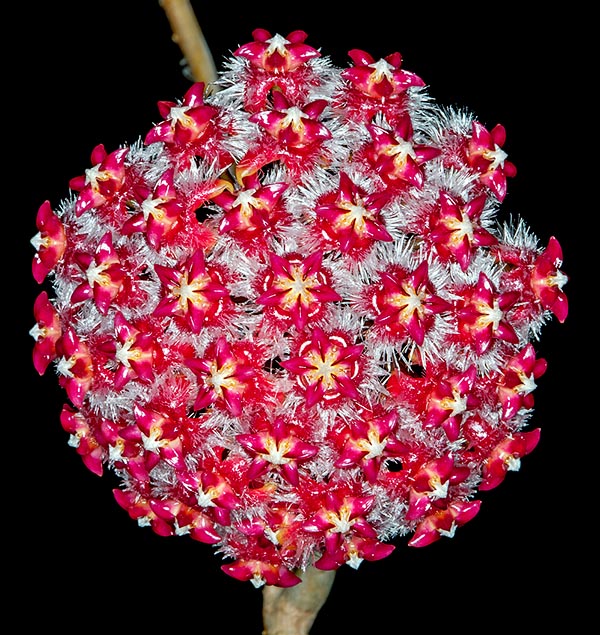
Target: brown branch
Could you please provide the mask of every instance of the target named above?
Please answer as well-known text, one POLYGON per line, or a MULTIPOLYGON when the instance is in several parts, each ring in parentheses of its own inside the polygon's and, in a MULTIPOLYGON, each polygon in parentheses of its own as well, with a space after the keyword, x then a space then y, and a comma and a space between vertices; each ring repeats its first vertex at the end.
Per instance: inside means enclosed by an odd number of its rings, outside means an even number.
POLYGON ((316 618, 319 611, 327 599, 333 584, 335 576, 335 571, 324 571, 311 567, 300 575, 302 582, 296 586, 285 588, 266 585, 263 589, 263 635, 307 635, 316 618))
POLYGON ((213 58, 197 19, 189 0, 159 0, 159 3, 165 12, 170 24, 173 35, 172 40, 178 45, 181 50, 194 81, 204 82, 206 87, 217 79, 217 73, 213 58))

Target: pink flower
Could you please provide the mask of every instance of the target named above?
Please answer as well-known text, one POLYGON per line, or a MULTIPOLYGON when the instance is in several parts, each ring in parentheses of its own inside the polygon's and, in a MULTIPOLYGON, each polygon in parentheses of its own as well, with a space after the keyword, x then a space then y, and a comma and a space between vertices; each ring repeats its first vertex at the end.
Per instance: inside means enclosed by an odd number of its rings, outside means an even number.
POLYGON ((382 462, 387 459, 401 457, 409 451, 408 447, 393 435, 398 426, 398 416, 396 412, 389 412, 378 415, 368 411, 363 411, 357 419, 350 424, 342 450, 334 465, 339 468, 347 468, 358 466, 362 469, 369 483, 376 483, 382 462))
POLYGON ((468 145, 468 163, 479 175, 479 180, 493 192, 499 201, 503 201, 507 191, 507 177, 514 177, 517 171, 513 163, 507 160, 507 155, 502 149, 506 139, 506 132, 504 127, 498 123, 490 132, 480 123, 475 120, 472 124, 472 135, 468 145))
POLYGON ((406 514, 408 520, 419 519, 439 509, 445 509, 448 505, 452 498, 450 487, 462 482, 471 474, 469 468, 457 466, 452 456, 447 454, 438 459, 434 459, 424 464, 422 468, 417 471, 411 479, 412 485, 409 496, 409 507, 406 514))
POLYGON ((327 333, 319 327, 314 327, 310 337, 301 341, 296 355, 281 362, 281 366, 296 376, 298 384, 303 392, 307 406, 311 407, 320 402, 329 402, 342 399, 356 399, 360 394, 357 387, 361 366, 359 361, 363 348, 363 344, 354 344, 343 334, 327 333))
POLYGON ((341 72, 342 77, 351 83, 355 88, 371 98, 383 101, 393 99, 401 95, 411 86, 424 86, 425 82, 414 73, 401 69, 402 57, 397 51, 377 61, 368 53, 359 49, 351 49, 348 54, 355 65, 341 72))
POLYGON ((94 373, 93 368, 93 361, 88 347, 77 335, 73 327, 68 327, 56 342, 56 350, 58 358, 57 369, 59 376, 59 384, 65 389, 70 400, 78 408, 82 406, 85 397, 91 387, 94 373))
POLYGON ((70 434, 69 443, 70 446, 76 448, 77 453, 81 456, 83 462, 89 470, 98 476, 103 476, 103 463, 106 459, 107 453, 105 447, 106 443, 102 435, 97 435, 92 428, 89 421, 81 412, 77 411, 65 404, 62 409, 60 416, 61 425, 66 432, 70 434))
POLYGON ((35 340, 32 356, 34 367, 41 376, 45 373, 50 363, 55 360, 57 356, 56 345, 62 334, 62 328, 60 318, 56 310, 50 301, 46 291, 42 291, 37 297, 34 303, 34 316, 37 324, 28 332, 35 340))
POLYGON ((252 65, 269 73, 289 73, 295 71, 309 60, 319 57, 320 53, 315 49, 304 43, 307 37, 306 32, 299 30, 292 31, 285 38, 277 34, 273 36, 270 32, 264 29, 255 29, 252 33, 254 41, 240 46, 233 54, 247 59, 252 65))
POLYGON ((152 128, 146 136, 144 141, 147 145, 160 142, 182 146, 202 141, 204 137, 214 132, 214 121, 218 111, 215 107, 206 105, 203 100, 204 84, 200 82, 193 84, 186 92, 181 102, 163 101, 158 102, 159 113, 165 119, 152 128))
POLYGON ((370 293, 372 306, 375 310, 375 324, 383 328, 385 332, 393 338, 402 340, 407 336, 411 338, 419 345, 423 344, 426 331, 432 326, 434 316, 451 308, 450 303, 441 298, 434 293, 428 275, 428 264, 424 260, 414 271, 408 272, 398 267, 394 267, 387 271, 379 272, 380 281, 370 293))
POLYGON ((216 521, 222 525, 231 525, 231 519, 230 512, 239 505, 238 497, 233 488, 224 475, 219 473, 217 466, 205 465, 201 471, 193 473, 182 473, 181 480, 185 487, 192 490, 199 506, 208 514, 215 517, 216 521))
POLYGON ((106 151, 103 144, 99 144, 93 150, 91 154, 92 167, 86 170, 84 175, 72 178, 69 183, 70 188, 79 193, 76 204, 76 214, 79 216, 85 212, 99 207, 112 200, 120 191, 124 185, 126 173, 125 163, 129 148, 122 148, 109 154, 106 151))
POLYGON ((272 470, 278 470, 284 479, 293 485, 298 485, 299 481, 298 470, 298 463, 306 461, 319 452, 317 447, 304 441, 295 434, 282 418, 278 417, 271 423, 267 423, 265 428, 251 434, 243 434, 236 437, 239 442, 253 458, 248 469, 247 478, 252 480, 272 470))
POLYGON ((321 252, 316 252, 304 258, 299 255, 293 253, 283 257, 271 252, 269 254, 270 266, 262 284, 262 292, 257 299, 258 303, 267 306, 277 318, 290 322, 300 331, 310 322, 316 321, 324 314, 326 307, 325 303, 339 301, 342 297, 331 287, 330 276, 322 265, 323 256, 321 252))
POLYGON ((369 159, 375 171, 388 186, 403 187, 412 186, 419 189, 423 187, 424 177, 423 164, 439 155, 439 149, 421 144, 413 143, 413 127, 409 116, 405 115, 397 121, 393 130, 389 131, 376 124, 367 124, 366 127, 371 136, 372 140, 368 150, 369 159))
POLYGON ((169 535, 188 535, 193 539, 206 544, 215 544, 221 541, 221 536, 216 530, 213 522, 203 513, 194 508, 187 505, 181 501, 172 499, 149 499, 149 507, 156 516, 165 522, 164 528, 168 528, 169 535))
POLYGON ((106 314, 111 304, 117 297, 122 288, 125 277, 125 272, 118 255, 113 245, 111 232, 107 232, 100 241, 94 253, 82 252, 75 254, 75 259, 85 274, 85 280, 75 288, 71 296, 71 302, 76 303, 92 298, 101 313, 106 314))
POLYGON ((55 267, 63 256, 66 246, 66 238, 63 224, 52 210, 49 201, 45 201, 39 208, 36 218, 36 224, 39 231, 31 240, 32 245, 37 249, 32 262, 32 274, 37 283, 42 283, 46 277, 55 267))
POLYGON ((563 259, 562 249, 555 237, 551 237, 546 248, 537 259, 534 265, 531 277, 531 285, 536 295, 544 308, 551 311, 561 323, 565 321, 568 313, 568 300, 562 288, 567 283, 568 278, 560 269, 563 259))
POLYGON ((285 96, 279 91, 274 91, 272 96, 273 104, 273 109, 251 115, 250 120, 260 126, 284 148, 302 154, 308 151, 316 144, 320 144, 332 136, 327 127, 317 120, 327 105, 326 100, 316 100, 306 104, 301 107, 291 104, 285 96))
POLYGON ((232 191, 226 189, 212 196, 211 200, 225 210, 224 214, 219 224, 219 232, 224 233, 230 233, 241 241, 248 250, 264 249, 276 228, 286 217, 281 198, 289 184, 282 182, 262 185, 258 173, 253 173, 245 176, 240 187, 232 191))
POLYGON ((466 270, 470 264, 473 252, 478 247, 484 247, 496 244, 497 240, 490 232, 481 227, 479 221, 487 199, 486 194, 479 195, 464 203, 458 201, 443 190, 439 198, 439 206, 432 215, 430 223, 431 229, 430 238, 433 242, 438 254, 444 259, 452 259, 459 263, 462 269, 466 270))
POLYGON ((545 359, 536 359, 536 354, 532 344, 528 343, 520 352, 509 360, 502 372, 502 378, 498 386, 498 394, 502 407, 502 419, 507 420, 515 416, 521 408, 532 409, 534 404, 533 392, 537 386, 535 380, 544 374, 547 368, 547 363, 545 359))
POLYGON ((491 282, 485 273, 481 272, 476 286, 463 293, 464 302, 458 312, 459 329, 474 346, 477 353, 481 355, 489 349, 494 339, 500 339, 515 344, 519 341, 517 335, 507 318, 507 311, 514 305, 518 298, 514 292, 496 293, 491 282))
POLYGON ((114 385, 116 389, 122 389, 130 380, 139 380, 146 383, 151 382, 154 377, 154 367, 159 366, 162 360, 162 350, 158 345, 154 333, 147 329, 146 325, 141 323, 137 326, 127 321, 121 312, 117 312, 114 317, 114 339, 99 347, 103 352, 112 355, 117 365, 117 369, 114 375, 114 385))
POLYGON ((361 188, 355 184, 345 172, 341 172, 339 179, 339 189, 327 194, 320 198, 315 209, 316 221, 316 226, 327 238, 327 242, 337 248, 343 253, 359 253, 369 248, 377 241, 391 241, 392 237, 386 229, 384 221, 380 213, 385 203, 385 198, 378 194, 369 195, 361 188))
POLYGON ((279 562, 272 563, 264 559, 242 559, 229 564, 222 565, 221 568, 225 573, 236 579, 243 581, 250 581, 254 587, 259 588, 266 584, 285 588, 295 586, 301 582, 301 578, 279 562))
POLYGON ((451 538, 455 535, 456 529, 475 517, 479 511, 482 502, 477 500, 468 502, 457 500, 452 503, 445 509, 438 510, 427 516, 418 524, 412 538, 408 541, 408 546, 417 547, 423 547, 433 543, 443 537, 447 537, 451 538))
POLYGON ((236 355, 236 351, 225 337, 219 337, 209 348, 204 358, 190 358, 185 360, 186 365, 194 372, 200 381, 196 398, 194 404, 194 409, 201 410, 214 403, 222 405, 234 416, 242 415, 244 397, 252 392, 252 386, 255 381, 257 373, 253 366, 241 356, 236 355))
POLYGON ((527 432, 520 432, 509 436, 498 444, 492 451, 484 464, 482 475, 482 480, 479 486, 480 490, 484 491, 492 489, 498 486, 504 479, 508 471, 518 471, 520 468, 520 459, 534 450, 540 440, 540 429, 538 428, 527 432))
POLYGON ((424 422, 424 427, 442 427, 450 441, 455 441, 459 436, 459 429, 464 413, 480 405, 480 400, 473 392, 477 376, 476 366, 470 366, 466 371, 448 376, 441 374, 427 397, 426 406, 426 414, 424 422))
POLYGON ((156 264, 155 270, 166 291, 152 314, 156 316, 172 316, 182 321, 194 333, 199 333, 203 326, 217 323, 223 312, 229 293, 218 271, 212 268, 207 268, 202 251, 197 251, 182 265, 172 267, 156 264))

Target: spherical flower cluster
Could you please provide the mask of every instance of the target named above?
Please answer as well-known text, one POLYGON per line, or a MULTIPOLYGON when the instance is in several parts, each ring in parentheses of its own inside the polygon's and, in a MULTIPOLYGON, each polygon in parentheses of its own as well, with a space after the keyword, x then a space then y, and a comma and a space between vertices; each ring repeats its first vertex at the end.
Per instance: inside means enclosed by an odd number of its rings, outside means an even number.
POLYGON ((561 246, 553 236, 543 248, 521 219, 502 224, 495 218, 516 170, 504 151, 505 131, 500 124, 489 130, 468 111, 436 104, 421 78, 403 68, 399 52, 377 60, 364 50, 350 50, 351 66, 342 70, 306 42, 307 34, 297 30, 284 37, 259 29, 226 60, 211 91, 194 82, 181 101, 158 103, 161 121, 135 143, 109 152, 101 144, 91 152, 91 167, 70 182, 70 196, 53 208, 48 200, 39 207, 32 271, 37 283, 51 282, 34 301, 33 362, 40 375, 52 364, 68 398, 59 417, 72 445, 92 473, 112 470, 120 479, 114 498, 133 520, 163 536, 188 535, 221 553, 225 573, 256 585, 293 586, 308 566, 329 570, 388 557, 396 537, 409 536, 408 546, 421 547, 452 534, 479 512, 478 492, 496 487, 538 443, 539 428, 528 429, 537 380, 547 369, 532 347, 543 325, 554 316, 562 323, 567 316, 561 246))

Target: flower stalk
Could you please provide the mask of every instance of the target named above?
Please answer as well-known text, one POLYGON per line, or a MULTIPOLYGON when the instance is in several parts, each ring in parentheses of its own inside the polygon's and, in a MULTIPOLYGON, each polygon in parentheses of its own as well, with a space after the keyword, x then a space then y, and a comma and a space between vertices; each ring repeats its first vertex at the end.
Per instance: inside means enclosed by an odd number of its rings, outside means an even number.
POLYGON ((189 0, 159 0, 159 4, 164 10, 172 30, 172 39, 180 48, 184 56, 186 66, 193 81, 204 82, 208 88, 215 80, 217 75, 216 69, 211 52, 189 0))
POLYGON ((321 609, 328 597, 335 579, 335 571, 325 571, 310 567, 300 574, 302 583, 292 587, 284 588, 273 586, 264 586, 263 591, 263 635, 307 635, 321 609))

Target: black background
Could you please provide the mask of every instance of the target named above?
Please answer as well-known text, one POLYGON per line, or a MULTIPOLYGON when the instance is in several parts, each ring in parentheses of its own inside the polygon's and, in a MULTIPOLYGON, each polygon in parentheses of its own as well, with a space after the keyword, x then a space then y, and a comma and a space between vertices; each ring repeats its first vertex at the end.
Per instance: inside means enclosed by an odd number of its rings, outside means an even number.
MULTIPOLYGON (((597 400, 585 360, 596 357, 597 341, 587 335, 582 316, 598 292, 591 287, 585 245, 597 215, 597 185, 593 186, 597 139, 587 91, 595 80, 584 68, 588 44, 581 27, 593 18, 570 3, 568 11, 521 14, 521 10, 465 3, 446 3, 438 10, 424 3, 347 5, 343 3, 221 3, 192 2, 217 65, 259 26, 284 35, 297 28, 308 32, 308 42, 340 66, 348 66, 347 50, 361 47, 377 59, 397 50, 403 54, 403 68, 422 76, 435 100, 471 109, 488 129, 501 122, 508 132, 504 148, 519 172, 509 183, 501 214, 521 214, 543 246, 555 235, 563 247, 570 313, 564 325, 554 320, 545 327, 536 349, 550 364, 536 391, 533 424, 542 428, 540 445, 498 489, 482 494, 482 511, 453 537, 421 549, 410 548, 399 538, 395 552, 383 561, 339 569, 332 592, 310 635, 370 633, 482 632, 490 627, 515 633, 540 624, 570 623, 574 633, 587 608, 586 572, 595 557, 597 484, 587 474, 597 419, 597 400)), ((87 632, 88 628, 121 632, 243 633, 261 634, 261 591, 223 574, 213 548, 184 537, 163 538, 137 526, 113 500, 111 476, 99 478, 86 469, 60 426, 59 413, 66 398, 51 371, 40 378, 31 365, 33 301, 40 290, 30 274, 37 209, 46 198, 54 205, 68 194, 68 180, 89 167, 92 147, 103 142, 109 152, 144 135, 159 118, 155 102, 180 98, 191 84, 181 72, 181 55, 158 0, 105 0, 100 3, 42 3, 15 7, 5 32, 14 28, 19 44, 5 63, 10 92, 4 96, 5 161, 4 188, 11 204, 3 209, 10 230, 4 238, 4 315, 11 323, 5 332, 5 413, 2 446, 5 466, 3 519, 9 591, 24 608, 16 611, 20 633, 38 622, 70 632, 87 632)))

